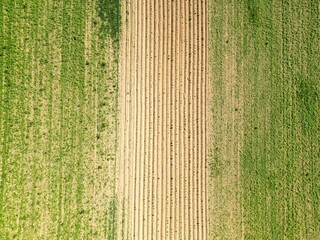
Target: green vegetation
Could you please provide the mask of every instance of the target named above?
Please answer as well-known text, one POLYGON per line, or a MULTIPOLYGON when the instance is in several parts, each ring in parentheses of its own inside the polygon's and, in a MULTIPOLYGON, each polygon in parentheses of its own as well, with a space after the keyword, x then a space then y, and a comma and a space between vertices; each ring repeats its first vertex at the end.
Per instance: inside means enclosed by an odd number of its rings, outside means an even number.
POLYGON ((97 10, 100 4, 93 1, 46 1, 42 0, 30 1, 0 1, 0 131, 0 239, 116 239, 116 220, 117 216, 115 183, 117 132, 118 63, 119 53, 120 5, 104 5, 105 18, 101 19, 97 10), (104 25, 110 28, 103 38, 100 32, 104 25))
POLYGON ((105 236, 108 238, 105 238, 109 240, 116 239, 117 237, 117 203, 118 205, 116 198, 113 198, 109 204, 109 211, 105 214, 109 217, 108 221, 106 221, 107 226, 105 226, 105 236))
MULTIPOLYGON (((319 1, 279 1, 249 0, 244 2, 232 1, 212 1, 210 9, 210 37, 211 70, 216 79, 212 80, 212 88, 217 90, 213 97, 214 115, 213 126, 228 124, 229 128, 242 133, 237 135, 230 129, 223 133, 218 131, 218 134, 227 134, 227 138, 237 138, 241 142, 239 164, 240 179, 239 185, 227 183, 229 188, 219 188, 213 193, 221 196, 226 202, 220 213, 221 219, 215 226, 220 232, 211 229, 211 236, 228 239, 237 231, 236 240, 241 236, 245 239, 318 239, 320 220, 320 182, 319 171, 320 167, 319 142, 320 117, 319 44, 319 1), (223 99, 228 80, 224 71, 228 63, 224 57, 233 54, 236 60, 236 74, 233 92, 235 99, 229 110, 239 108, 235 116, 240 112, 243 126, 226 116, 226 123, 221 122, 221 115, 225 116, 223 112, 223 99), (234 196, 240 207, 230 216, 227 208, 234 196), (236 229, 230 230, 227 224, 232 217, 237 218, 236 229), (230 193, 235 190, 236 194, 230 193)), ((214 179, 222 179, 218 175, 230 176, 228 172, 233 169, 232 158, 225 163, 219 149, 212 148, 210 161, 211 175, 214 179), (222 166, 226 168, 225 172, 217 172, 222 166)))
POLYGON ((101 23, 99 36, 100 35, 102 37, 109 36, 112 40, 115 49, 119 49, 120 38, 121 16, 121 1, 119 0, 99 0, 97 6, 98 15, 99 15, 101 23))

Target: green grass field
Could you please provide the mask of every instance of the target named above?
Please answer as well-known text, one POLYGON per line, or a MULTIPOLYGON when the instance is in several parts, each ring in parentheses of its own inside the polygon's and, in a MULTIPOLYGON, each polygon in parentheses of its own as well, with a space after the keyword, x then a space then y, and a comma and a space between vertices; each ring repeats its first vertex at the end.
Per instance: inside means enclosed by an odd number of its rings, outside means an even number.
POLYGON ((0 178, 0 239, 115 239, 116 225, 116 205, 115 180, 117 128, 118 62, 120 27, 120 1, 89 1, 10 1, 2 0, 0 4, 0 39, 1 43, 0 72, 0 178))
POLYGON ((213 200, 209 200, 212 216, 210 220, 210 239, 320 239, 320 126, 319 31, 319 1, 278 1, 248 0, 246 1, 210 1, 209 8, 210 23, 209 47, 212 96, 212 109, 213 113, 212 130, 213 141, 209 159, 211 182, 210 188, 213 200))

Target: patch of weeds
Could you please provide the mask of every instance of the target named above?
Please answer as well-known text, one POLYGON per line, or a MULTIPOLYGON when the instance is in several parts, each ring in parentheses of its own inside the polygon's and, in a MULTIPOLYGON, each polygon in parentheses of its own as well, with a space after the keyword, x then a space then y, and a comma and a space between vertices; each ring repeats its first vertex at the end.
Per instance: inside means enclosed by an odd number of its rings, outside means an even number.
POLYGON ((311 82, 307 77, 299 76, 296 80, 297 91, 296 94, 297 99, 300 106, 299 110, 300 110, 302 126, 303 126, 303 130, 306 131, 312 127, 313 126, 315 126, 315 122, 317 121, 317 111, 318 105, 320 98, 319 93, 317 90, 316 85, 311 82))
POLYGON ((106 222, 105 231, 106 231, 105 233, 106 239, 111 240, 117 239, 117 200, 114 196, 110 202, 110 203, 108 211, 106 213, 109 217, 105 219, 110 219, 106 222))
POLYGON ((106 128, 107 127, 107 123, 104 122, 100 124, 100 126, 99 124, 97 128, 98 132, 103 132, 106 128))
POLYGON ((255 2, 255 0, 247 0, 247 5, 249 17, 249 22, 254 25, 257 24, 258 20, 258 11, 257 6, 255 2))
POLYGON ((121 4, 120 0, 99 0, 97 4, 97 7, 98 15, 101 21, 100 32, 100 36, 103 37, 108 36, 112 39, 113 45, 113 46, 117 51, 119 48, 120 29, 121 23, 121 4))

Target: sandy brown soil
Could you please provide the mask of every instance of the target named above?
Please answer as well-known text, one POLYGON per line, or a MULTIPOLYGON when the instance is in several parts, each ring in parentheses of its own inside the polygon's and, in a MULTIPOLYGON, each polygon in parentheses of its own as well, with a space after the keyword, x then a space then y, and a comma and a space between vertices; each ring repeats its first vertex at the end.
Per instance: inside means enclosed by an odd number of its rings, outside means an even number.
POLYGON ((140 2, 132 0, 123 3, 122 13, 124 21, 121 47, 120 78, 120 113, 119 181, 118 238, 123 239, 207 239, 207 187, 206 146, 207 78, 206 74, 207 54, 206 50, 207 38, 207 7, 205 1, 183 1, 169 2, 164 0, 155 2, 145 1, 140 2))

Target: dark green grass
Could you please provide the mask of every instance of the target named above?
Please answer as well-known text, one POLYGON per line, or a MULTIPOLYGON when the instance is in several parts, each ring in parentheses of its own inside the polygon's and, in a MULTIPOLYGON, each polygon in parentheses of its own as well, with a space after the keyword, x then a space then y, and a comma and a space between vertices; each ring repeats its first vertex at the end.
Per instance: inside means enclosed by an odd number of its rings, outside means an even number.
POLYGON ((111 38, 115 49, 119 50, 120 37, 121 17, 121 4, 120 0, 99 0, 97 4, 97 7, 98 15, 101 21, 100 31, 99 36, 104 37, 107 35, 111 38))

